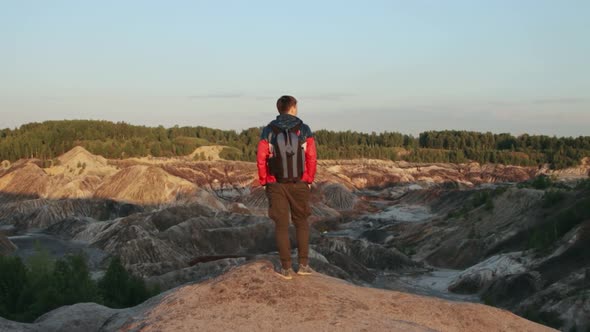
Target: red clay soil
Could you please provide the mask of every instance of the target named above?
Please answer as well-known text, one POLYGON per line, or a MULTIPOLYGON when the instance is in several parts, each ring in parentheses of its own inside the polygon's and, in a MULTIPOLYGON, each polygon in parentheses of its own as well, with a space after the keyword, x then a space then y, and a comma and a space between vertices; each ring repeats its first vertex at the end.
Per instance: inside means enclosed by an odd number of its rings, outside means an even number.
POLYGON ((135 316, 134 320, 123 326, 121 330, 158 331, 471 331, 554 331, 549 328, 527 320, 501 309, 479 304, 452 302, 439 299, 385 290, 362 287, 318 273, 310 276, 297 276, 291 280, 285 280, 275 273, 270 261, 260 260, 238 267, 225 274, 204 283, 188 285, 177 288, 144 313, 135 316))

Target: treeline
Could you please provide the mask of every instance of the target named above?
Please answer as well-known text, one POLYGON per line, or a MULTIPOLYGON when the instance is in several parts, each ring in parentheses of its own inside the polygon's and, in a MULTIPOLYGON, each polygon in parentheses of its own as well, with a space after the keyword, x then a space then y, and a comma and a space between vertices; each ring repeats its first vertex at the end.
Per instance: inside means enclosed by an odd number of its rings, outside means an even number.
POLYGON ((522 163, 526 165, 551 164, 553 168, 563 168, 577 165, 582 158, 590 156, 590 136, 568 137, 553 137, 542 135, 532 135, 524 134, 516 137, 509 134, 499 134, 459 131, 430 131, 419 134, 419 145, 424 148, 463 151, 465 158, 481 162, 504 163, 522 163))
POLYGON ((39 250, 28 259, 26 265, 19 257, 5 256, 0 256, 0 317, 21 322, 32 322, 38 317, 47 312, 62 306, 83 302, 93 302, 105 305, 112 308, 121 308, 133 306, 143 302, 152 296, 160 292, 157 288, 149 289, 142 279, 128 273, 117 257, 112 259, 105 274, 97 281, 91 278, 85 257, 81 255, 72 255, 62 259, 52 260, 47 252, 39 250))
MULTIPOLYGON (((590 156, 590 136, 574 138, 524 134, 520 136, 464 131, 427 131, 416 137, 395 132, 365 133, 346 131, 317 130, 315 134, 319 158, 328 159, 372 158, 418 162, 444 162, 459 163, 471 161, 482 163, 497 163, 528 166, 550 164, 552 168, 562 168, 577 165, 582 157, 590 156)), ((132 125, 122 122, 87 120, 65 120, 26 124, 16 129, 0 129, 0 159, 13 161, 22 158, 37 158, 49 161, 79 144, 91 152, 110 158, 124 158, 138 156, 170 157, 188 155, 199 146, 217 144, 230 147, 221 153, 225 159, 255 161, 256 148, 262 128, 250 128, 242 131, 214 129, 200 126, 190 127, 151 127, 132 125)))

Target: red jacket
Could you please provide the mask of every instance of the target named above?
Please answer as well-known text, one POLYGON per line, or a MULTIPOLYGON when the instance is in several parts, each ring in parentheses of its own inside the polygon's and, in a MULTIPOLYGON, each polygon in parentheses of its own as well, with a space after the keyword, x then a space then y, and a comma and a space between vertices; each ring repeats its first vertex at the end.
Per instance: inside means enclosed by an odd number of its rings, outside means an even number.
MULTIPOLYGON (((317 156, 315 140, 309 127, 301 122, 301 128, 297 134, 300 138, 305 140, 305 169, 301 181, 311 184, 314 180, 317 166, 317 156)), ((270 149, 268 139, 268 133, 271 131, 270 124, 263 129, 260 140, 257 147, 257 163, 259 182, 261 186, 271 183, 276 182, 276 178, 272 175, 270 173, 267 166, 267 160, 270 155, 270 149)), ((277 123, 279 120, 279 125, 286 122, 291 123, 295 122, 295 118, 298 122, 302 121, 292 115, 283 114, 278 116, 276 120, 270 123, 277 123), (288 120, 282 121, 285 117, 288 120)))

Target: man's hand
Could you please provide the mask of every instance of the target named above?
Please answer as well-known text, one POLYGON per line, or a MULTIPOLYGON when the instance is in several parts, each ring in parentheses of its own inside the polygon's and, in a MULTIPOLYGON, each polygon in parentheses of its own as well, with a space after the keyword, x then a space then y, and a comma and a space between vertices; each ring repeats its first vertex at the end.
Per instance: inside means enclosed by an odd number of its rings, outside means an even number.
POLYGON ((312 184, 308 183, 307 184, 308 189, 311 189, 311 185, 312 184))

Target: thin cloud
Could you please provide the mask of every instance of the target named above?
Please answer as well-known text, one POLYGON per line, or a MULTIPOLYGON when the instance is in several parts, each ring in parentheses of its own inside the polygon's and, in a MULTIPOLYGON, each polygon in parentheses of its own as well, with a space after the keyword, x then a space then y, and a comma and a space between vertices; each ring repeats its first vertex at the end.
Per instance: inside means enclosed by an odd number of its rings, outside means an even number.
POLYGON ((577 98, 565 97, 563 98, 557 98, 541 99, 533 100, 532 103, 535 104, 578 104, 590 101, 587 99, 581 98, 577 98))
POLYGON ((211 93, 209 94, 205 94, 193 95, 187 97, 190 99, 234 99, 243 97, 245 95, 238 93, 211 93))
POLYGON ((590 102, 590 99, 571 97, 562 97, 558 98, 548 98, 536 99, 525 101, 491 101, 486 104, 493 106, 507 107, 512 106, 540 105, 575 105, 590 102))
MULTIPOLYGON (((240 98, 244 97, 247 98, 251 98, 255 100, 275 100, 284 94, 290 94, 287 92, 283 93, 278 93, 275 95, 259 95, 249 96, 244 94, 232 93, 220 93, 199 95, 189 96, 190 99, 225 99, 240 98)), ((300 94, 293 94, 297 99, 301 101, 311 100, 316 101, 333 101, 340 100, 351 97, 355 96, 355 94, 349 93, 326 93, 324 94, 314 94, 310 95, 300 94)))
POLYGON ((270 96, 264 96, 260 95, 262 96, 255 96, 254 99, 257 100, 267 100, 278 99, 278 97, 272 96, 268 95, 270 96))
POLYGON ((310 100, 319 100, 323 101, 325 100, 329 101, 340 100, 355 96, 354 94, 350 93, 327 93, 325 94, 308 95, 304 95, 299 99, 310 100))

